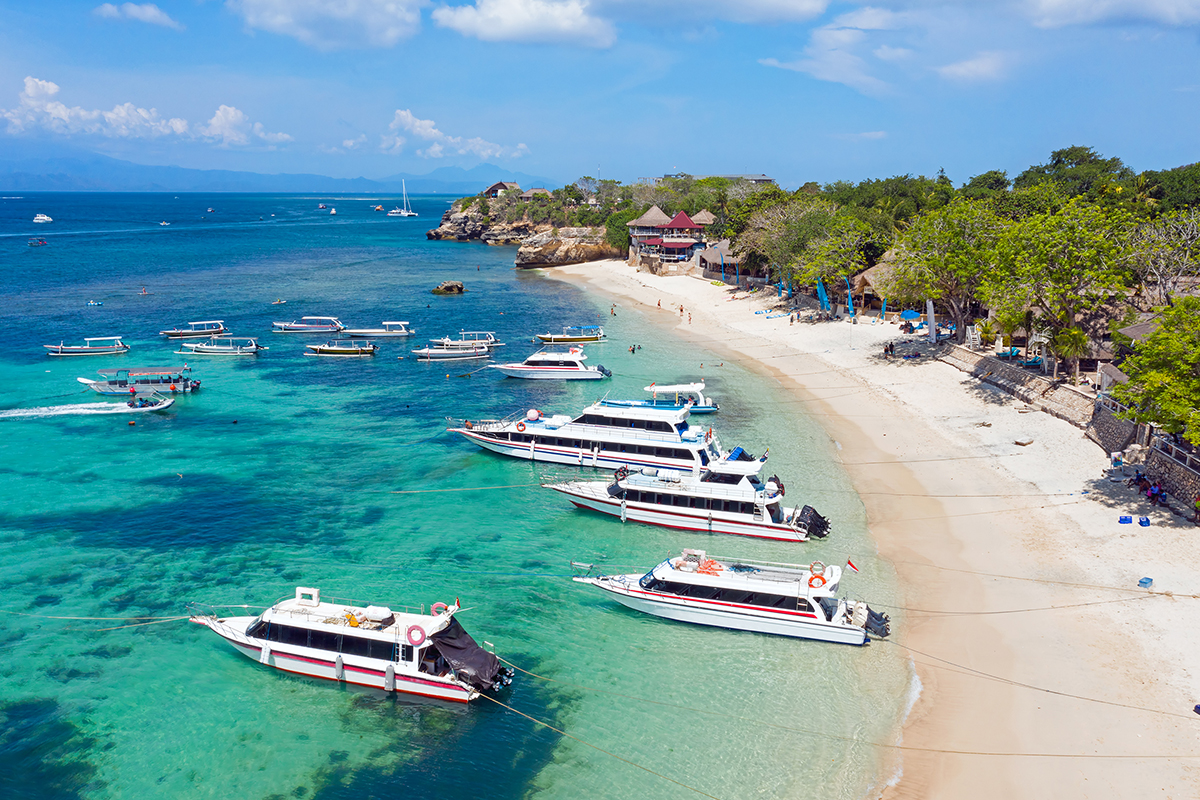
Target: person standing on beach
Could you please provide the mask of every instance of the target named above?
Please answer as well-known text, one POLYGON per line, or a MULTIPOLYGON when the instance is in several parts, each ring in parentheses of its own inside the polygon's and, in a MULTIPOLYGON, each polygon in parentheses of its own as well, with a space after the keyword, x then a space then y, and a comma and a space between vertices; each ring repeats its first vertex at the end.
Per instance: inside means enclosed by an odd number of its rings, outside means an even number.
POLYGON ((1195 495, 1194 502, 1194 511, 1193 522, 1198 525, 1200 525, 1200 491, 1195 495))

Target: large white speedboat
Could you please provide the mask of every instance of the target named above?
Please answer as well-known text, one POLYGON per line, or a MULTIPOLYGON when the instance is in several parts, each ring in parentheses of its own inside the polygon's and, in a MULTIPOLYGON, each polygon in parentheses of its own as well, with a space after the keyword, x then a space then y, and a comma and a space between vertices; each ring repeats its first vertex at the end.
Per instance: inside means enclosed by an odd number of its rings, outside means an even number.
POLYGON ((222 320, 212 320, 210 321, 201 321, 189 322, 182 326, 158 332, 169 338, 192 338, 209 337, 229 332, 222 320))
POLYGON ((511 684, 513 670, 502 666, 496 656, 478 645, 454 617, 460 605, 434 604, 427 615, 422 607, 397 610, 384 606, 361 606, 323 601, 317 588, 298 587, 294 597, 278 602, 258 616, 221 617, 212 608, 198 604, 191 606, 191 621, 209 628, 240 652, 262 664, 287 672, 397 692, 466 703, 487 691, 511 684))
POLYGON ((489 369, 494 369, 509 377, 536 380, 597 380, 610 377, 612 373, 602 365, 591 367, 583 363, 587 358, 579 348, 572 348, 567 352, 540 351, 531 355, 521 362, 488 365, 489 369))
POLYGON ((605 341, 606 337, 603 327, 596 325, 587 326, 572 326, 564 327, 561 334, 546 333, 536 335, 537 339, 549 343, 577 344, 584 343, 595 343, 605 341))
POLYGON ((192 393, 200 390, 201 382, 190 377, 190 367, 181 368, 114 368, 97 370, 103 380, 92 380, 85 378, 77 378, 78 382, 100 394, 108 396, 127 396, 133 394, 147 394, 155 392, 176 394, 181 393, 192 393))
POLYGON ((714 398, 704 396, 705 383, 701 382, 675 385, 662 385, 652 384, 643 389, 652 394, 650 399, 605 399, 601 401, 604 405, 667 408, 687 408, 691 414, 713 413, 720 409, 714 398))
POLYGON ((406 337, 414 334, 415 330, 407 327, 409 323, 405 321, 382 321, 382 328, 366 329, 345 328, 340 332, 344 335, 354 337, 381 338, 389 338, 406 337))
POLYGON ((53 219, 47 215, 43 213, 37 213, 33 219, 33 223, 52 223, 53 219))
POLYGON ((739 447, 720 460, 711 460, 707 468, 697 473, 647 468, 635 471, 619 467, 612 481, 577 481, 544 485, 566 495, 575 506, 594 510, 629 521, 677 529, 749 536, 784 541, 802 542, 811 537, 824 538, 829 530, 829 522, 810 506, 784 508, 783 499, 786 490, 782 481, 774 475, 763 483, 759 476, 766 456, 754 460, 739 447))
POLYGON ((883 639, 891 633, 888 616, 871 610, 865 602, 840 599, 836 596, 843 569, 815 562, 806 566, 739 560, 709 558, 704 550, 684 550, 681 556, 666 559, 644 575, 579 576, 572 579, 604 590, 620 603, 632 609, 673 620, 718 627, 861 646, 869 642, 869 634, 883 639))
POLYGON ((129 351, 130 346, 124 343, 121 336, 111 336, 109 337, 89 337, 84 339, 85 344, 68 346, 62 342, 58 345, 43 345, 48 351, 47 356, 81 356, 122 354, 129 351))
POLYGON ((235 338, 231 336, 214 336, 206 341, 200 342, 180 342, 181 350, 174 352, 178 354, 194 355, 239 356, 253 356, 269 348, 258 343, 257 338, 235 338))
POLYGON ((335 317, 306 316, 291 322, 273 322, 273 332, 311 333, 334 333, 342 331, 345 326, 335 317))
POLYGON ((623 466, 630 468, 648 467, 698 471, 724 456, 711 429, 689 425, 687 410, 611 408, 593 404, 576 417, 565 415, 545 416, 535 409, 500 420, 462 421, 461 425, 449 429, 488 450, 521 459, 612 469, 623 466))

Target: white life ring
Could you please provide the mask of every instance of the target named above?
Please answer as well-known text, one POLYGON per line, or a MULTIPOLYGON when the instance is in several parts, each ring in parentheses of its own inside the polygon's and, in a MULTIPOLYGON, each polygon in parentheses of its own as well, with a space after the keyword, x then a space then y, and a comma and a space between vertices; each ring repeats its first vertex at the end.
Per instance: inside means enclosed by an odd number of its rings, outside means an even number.
POLYGON ((424 630, 419 626, 414 625, 408 628, 406 635, 407 640, 409 644, 415 647, 421 646, 426 641, 426 635, 424 630))

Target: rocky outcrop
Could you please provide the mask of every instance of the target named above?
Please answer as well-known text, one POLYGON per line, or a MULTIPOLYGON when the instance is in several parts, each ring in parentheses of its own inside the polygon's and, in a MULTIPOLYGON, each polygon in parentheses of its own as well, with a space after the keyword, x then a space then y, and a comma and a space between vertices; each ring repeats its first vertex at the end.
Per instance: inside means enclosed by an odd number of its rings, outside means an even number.
POLYGON ((444 281, 435 288, 430 291, 436 295, 442 295, 463 294, 466 290, 464 284, 460 281, 444 281))
POLYGON ((562 228, 537 233, 526 238, 521 244, 516 257, 516 267, 534 267, 563 265, 610 258, 618 258, 623 255, 622 251, 605 242, 605 228, 562 228))
POLYGON ((427 239, 464 241, 479 240, 492 245, 508 245, 519 244, 535 233, 552 230, 549 224, 535 224, 527 220, 520 220, 512 223, 492 221, 480 211, 478 205, 472 205, 466 212, 453 208, 444 213, 440 224, 437 228, 427 231, 427 239))

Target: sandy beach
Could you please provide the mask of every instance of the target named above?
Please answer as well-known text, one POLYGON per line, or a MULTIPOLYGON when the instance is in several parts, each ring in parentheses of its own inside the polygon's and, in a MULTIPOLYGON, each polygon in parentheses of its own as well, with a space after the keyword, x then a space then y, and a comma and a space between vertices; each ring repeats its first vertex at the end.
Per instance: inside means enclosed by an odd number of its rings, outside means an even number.
MULTIPOLYGON (((892 640, 876 644, 913 663, 922 691, 884 763, 898 762, 903 776, 880 795, 887 798, 1190 798, 1200 796, 1200 717, 1191 710, 1200 700, 1200 675, 1190 661, 1199 648, 1200 528, 1140 500, 1125 485, 1108 480, 1106 454, 1071 424, 1041 413, 933 358, 925 341, 902 335, 896 324, 845 321, 805 324, 755 313, 776 303, 774 290, 749 296, 696 278, 643 274, 617 260, 550 269, 546 274, 603 295, 622 313, 641 313, 739 362, 773 375, 795 395, 798 407, 819 421, 862 498, 878 552, 897 572, 904 610, 894 614, 892 640), (883 344, 893 340, 902 352, 922 351, 920 359, 884 359, 883 344), (1149 527, 1117 524, 1120 514, 1150 517, 1149 527), (1138 589, 1142 576, 1154 577, 1152 590, 1138 589)), ((680 378, 714 373, 719 364, 681 365, 680 378)))

